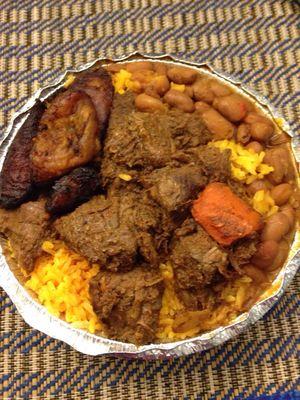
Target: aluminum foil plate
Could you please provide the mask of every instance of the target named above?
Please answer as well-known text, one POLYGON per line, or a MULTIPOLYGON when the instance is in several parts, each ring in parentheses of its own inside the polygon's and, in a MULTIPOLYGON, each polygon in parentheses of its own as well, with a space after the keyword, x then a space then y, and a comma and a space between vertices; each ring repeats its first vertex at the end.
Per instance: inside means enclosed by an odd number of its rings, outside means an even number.
MULTIPOLYGON (((49 314, 47 310, 33 298, 23 286, 24 278, 8 255, 4 255, 5 247, 1 245, 0 260, 0 284, 9 296, 26 322, 34 328, 56 339, 62 340, 80 352, 90 355, 110 354, 144 358, 163 358, 186 355, 204 350, 223 343, 227 340, 233 338, 264 315, 277 301, 293 278, 300 263, 300 233, 298 221, 297 231, 295 235, 287 261, 268 290, 262 295, 260 299, 249 311, 242 314, 229 325, 221 327, 196 337, 176 342, 138 346, 108 339, 72 327, 67 323, 49 314)), ((79 72, 97 65, 104 65, 110 62, 128 62, 146 59, 158 62, 186 65, 196 69, 204 74, 214 77, 241 92, 253 101, 267 115, 273 119, 278 129, 286 132, 291 138, 292 149, 295 157, 295 168, 300 159, 300 136, 293 133, 289 125, 265 98, 246 87, 236 79, 213 69, 209 64, 203 64, 191 63, 186 60, 176 59, 166 55, 157 56, 143 55, 139 53, 134 53, 119 59, 98 59, 93 62, 86 64, 75 70, 68 70, 52 84, 39 90, 31 97, 20 111, 15 116, 9 125, 0 145, 0 169, 3 164, 7 150, 18 130, 27 117, 36 99, 44 100, 62 86, 67 74, 79 72)), ((298 180, 299 185, 299 177, 297 172, 298 180)))

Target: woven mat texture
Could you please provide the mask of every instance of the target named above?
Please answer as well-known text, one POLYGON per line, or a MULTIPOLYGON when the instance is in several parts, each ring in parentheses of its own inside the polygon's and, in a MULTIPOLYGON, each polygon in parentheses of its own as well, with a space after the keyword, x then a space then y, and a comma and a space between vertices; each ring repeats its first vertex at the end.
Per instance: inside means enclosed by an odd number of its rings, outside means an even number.
MULTIPOLYGON (((121 56, 136 50, 150 54, 169 53, 192 61, 209 62, 216 68, 236 76, 268 98, 284 115, 299 134, 299 76, 300 54, 299 31, 300 7, 298 1, 260 0, 107 0, 102 1, 80 0, 49 1, 43 0, 0 0, 0 129, 2 133, 12 115, 38 87, 51 81, 69 67, 74 67, 100 56, 121 56)), ((157 361, 130 360, 108 357, 91 357, 80 354, 65 344, 50 338, 26 325, 5 293, 0 288, 0 399, 201 399, 300 399, 299 358, 299 275, 279 302, 261 321, 234 340, 203 353, 172 360, 157 361)))

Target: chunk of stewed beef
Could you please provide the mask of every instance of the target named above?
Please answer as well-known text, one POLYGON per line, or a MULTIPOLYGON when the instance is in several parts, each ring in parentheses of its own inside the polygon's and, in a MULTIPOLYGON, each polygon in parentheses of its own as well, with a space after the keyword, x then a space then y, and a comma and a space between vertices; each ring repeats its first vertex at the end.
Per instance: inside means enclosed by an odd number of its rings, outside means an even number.
POLYGON ((146 344, 154 341, 157 328, 163 290, 163 285, 162 278, 158 271, 144 267, 136 267, 132 270, 127 272, 122 272, 100 271, 96 277, 91 280, 90 287, 90 293, 94 310, 100 319, 106 326, 107 332, 110 338, 138 344, 146 344))
POLYGON ((154 267, 158 265, 160 254, 167 238, 166 233, 170 228, 168 224, 168 219, 161 208, 136 186, 128 184, 125 189, 110 191, 107 198, 98 195, 79 207, 71 213, 58 219, 54 225, 61 238, 67 242, 72 248, 93 262, 99 262, 105 268, 112 270, 130 270, 139 258, 147 261, 154 267))
POLYGON ((43 241, 50 233, 50 216, 45 209, 45 200, 38 200, 25 203, 15 210, 8 210, 0 209, 0 231, 5 237, 9 239, 13 254, 19 266, 28 272, 32 271, 34 267, 34 263, 36 259, 41 253, 41 245, 43 241))
POLYGON ((210 284, 218 274, 226 269, 228 262, 227 253, 192 219, 187 219, 175 232, 171 244, 171 258, 174 268, 175 282, 177 291, 179 296, 186 306, 191 309, 196 309, 201 308, 203 293, 203 288, 210 284))

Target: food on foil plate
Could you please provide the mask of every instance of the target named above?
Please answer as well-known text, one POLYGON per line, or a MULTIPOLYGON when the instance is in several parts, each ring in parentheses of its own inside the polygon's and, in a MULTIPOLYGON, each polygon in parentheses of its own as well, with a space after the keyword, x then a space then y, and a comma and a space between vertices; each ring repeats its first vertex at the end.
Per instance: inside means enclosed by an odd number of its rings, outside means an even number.
POLYGON ((1 173, 0 190, 0 230, 6 241, 6 249, 26 278, 25 286, 51 314, 63 319, 74 327, 105 337, 139 345, 172 342, 192 337, 228 324, 254 304, 269 288, 285 262, 294 236, 299 210, 299 193, 289 138, 253 102, 228 85, 195 69, 161 62, 140 61, 124 63, 113 63, 68 76, 62 88, 44 101, 36 103, 9 147, 1 173))

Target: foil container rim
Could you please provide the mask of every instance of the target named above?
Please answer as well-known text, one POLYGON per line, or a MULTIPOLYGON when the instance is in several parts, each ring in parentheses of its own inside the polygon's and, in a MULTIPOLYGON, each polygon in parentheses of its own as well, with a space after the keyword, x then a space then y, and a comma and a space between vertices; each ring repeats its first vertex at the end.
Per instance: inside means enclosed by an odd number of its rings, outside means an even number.
MULTIPOLYGON (((65 342, 78 351, 88 355, 103 355, 107 354, 154 359, 186 355, 202 351, 223 343, 241 333, 245 328, 258 320, 274 305, 296 273, 300 262, 300 251, 295 250, 293 256, 280 272, 275 281, 279 284, 276 290, 267 297, 259 301, 248 311, 242 314, 230 324, 192 338, 188 338, 180 341, 164 343, 157 343, 141 346, 117 341, 93 334, 74 328, 66 322, 51 315, 44 307, 31 297, 29 293, 19 282, 11 270, 1 248, 0 250, 0 284, 16 306, 23 319, 32 327, 54 338, 65 342)), ((300 145, 296 134, 292 132, 291 127, 278 111, 270 103, 267 99, 253 90, 246 87, 239 79, 215 69, 208 63, 199 63, 182 58, 178 58, 168 54, 143 54, 139 52, 135 52, 119 57, 100 58, 82 65, 75 69, 68 69, 50 84, 38 90, 14 116, 0 141, 0 168, 5 158, 7 149, 19 128, 28 115, 31 108, 37 99, 43 100, 56 91, 63 83, 67 74, 79 72, 93 67, 96 63, 134 61, 141 59, 149 59, 155 61, 178 63, 199 69, 203 68, 208 69, 210 73, 232 84, 237 85, 244 92, 255 99, 261 106, 266 107, 272 118, 280 118, 282 122, 281 128, 292 137, 292 146, 296 161, 299 161, 300 145)), ((300 231, 293 242, 300 241, 300 231)))

